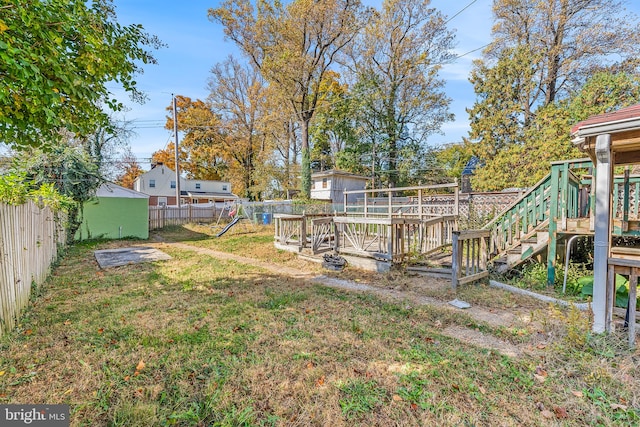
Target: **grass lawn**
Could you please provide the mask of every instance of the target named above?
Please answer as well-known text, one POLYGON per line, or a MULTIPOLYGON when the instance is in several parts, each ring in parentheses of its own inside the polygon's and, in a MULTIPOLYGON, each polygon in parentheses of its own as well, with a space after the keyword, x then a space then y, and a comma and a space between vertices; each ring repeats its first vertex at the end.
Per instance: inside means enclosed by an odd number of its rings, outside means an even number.
MULTIPOLYGON (((467 286, 457 296, 488 309, 527 308, 535 319, 527 328, 515 330, 473 320, 466 312, 337 290, 234 261, 213 258, 167 244, 161 246, 173 260, 99 270, 91 251, 141 242, 88 242, 71 247, 47 283, 36 292, 17 329, 0 339, 0 403, 70 403, 72 425, 159 426, 163 425, 278 426, 381 426, 484 425, 488 426, 587 425, 638 425, 640 421, 640 354, 624 347, 625 334, 594 337, 589 334, 588 319, 579 313, 551 308, 483 286, 467 286), (442 333, 450 326, 466 328, 513 343, 526 350, 520 358, 511 358, 442 333)), ((175 227, 158 233, 163 240, 228 252, 287 267, 321 273, 318 265, 305 263, 292 254, 274 250, 269 227, 239 229, 216 240, 210 227, 175 227)), ((340 277, 401 288, 409 281, 427 281, 397 273, 378 275, 347 269, 340 277)), ((446 302, 453 294, 440 295, 446 302)))

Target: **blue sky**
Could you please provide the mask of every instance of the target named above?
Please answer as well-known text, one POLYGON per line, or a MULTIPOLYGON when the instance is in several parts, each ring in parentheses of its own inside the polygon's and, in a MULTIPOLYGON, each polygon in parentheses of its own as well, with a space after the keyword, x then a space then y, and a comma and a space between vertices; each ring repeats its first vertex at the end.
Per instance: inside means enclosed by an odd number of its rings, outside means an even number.
MULTIPOLYGON (((236 51, 232 43, 225 40, 222 27, 207 20, 207 10, 220 4, 218 0, 114 0, 119 22, 123 24, 140 23, 150 33, 157 35, 168 46, 156 52, 158 64, 146 66, 143 74, 137 78, 139 88, 148 95, 149 101, 143 105, 127 102, 130 110, 124 114, 124 119, 133 121, 136 134, 130 141, 131 149, 139 159, 149 158, 152 152, 165 147, 172 138, 171 133, 163 128, 168 111, 164 110, 171 104, 171 94, 203 99, 208 96, 207 84, 212 66, 236 51)), ((446 81, 446 92, 452 100, 451 109, 457 119, 443 126, 441 135, 432 135, 428 144, 437 146, 448 142, 459 142, 469 129, 465 108, 471 107, 475 99, 472 86, 468 81, 472 60, 481 56, 480 48, 489 43, 492 20, 491 8, 492 0, 432 0, 431 5, 450 17, 449 28, 455 30, 457 45, 455 51, 457 55, 468 54, 443 68, 441 75, 446 81)), ((365 4, 379 7, 383 0, 362 0, 365 4)), ((640 5, 634 0, 629 7, 637 13, 640 9, 640 5)), ((123 102, 129 101, 121 92, 113 91, 123 102)))

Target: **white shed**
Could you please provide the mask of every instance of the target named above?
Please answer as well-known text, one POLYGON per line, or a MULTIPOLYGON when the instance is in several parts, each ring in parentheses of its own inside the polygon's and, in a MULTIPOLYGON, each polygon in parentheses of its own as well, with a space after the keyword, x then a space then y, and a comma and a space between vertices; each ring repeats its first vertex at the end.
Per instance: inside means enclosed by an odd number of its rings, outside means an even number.
MULTIPOLYGON (((332 170, 312 173, 311 199, 330 201, 336 204, 340 204, 344 203, 343 191, 348 190, 364 190, 368 181, 370 181, 369 177, 364 176, 344 171, 332 169, 332 170)), ((357 194, 348 195, 347 203, 351 203, 356 201, 357 194)))

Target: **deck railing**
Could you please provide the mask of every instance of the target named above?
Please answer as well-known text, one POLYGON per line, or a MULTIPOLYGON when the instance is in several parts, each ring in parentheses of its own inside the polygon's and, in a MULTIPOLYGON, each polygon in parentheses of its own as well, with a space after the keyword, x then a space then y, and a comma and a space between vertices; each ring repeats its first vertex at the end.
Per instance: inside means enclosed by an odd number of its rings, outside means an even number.
POLYGON ((454 231, 452 245, 452 287, 454 290, 460 285, 478 280, 488 276, 489 274, 487 267, 489 252, 489 246, 490 230, 467 230, 465 231, 454 231))
POLYGON ((346 254, 352 254, 396 262, 401 262, 411 255, 424 255, 451 244, 453 231, 457 229, 457 216, 449 216, 430 218, 421 220, 416 217, 401 216, 368 218, 336 215, 331 217, 275 214, 274 219, 275 230, 274 237, 276 244, 303 251, 307 247, 315 254, 331 250, 346 254))

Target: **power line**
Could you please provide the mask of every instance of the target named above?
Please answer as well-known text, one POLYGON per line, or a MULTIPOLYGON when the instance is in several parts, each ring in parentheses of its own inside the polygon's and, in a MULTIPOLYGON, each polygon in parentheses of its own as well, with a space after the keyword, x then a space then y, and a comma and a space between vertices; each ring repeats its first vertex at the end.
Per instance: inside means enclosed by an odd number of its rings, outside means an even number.
POLYGON ((444 25, 448 24, 448 23, 463 12, 477 1, 478 0, 472 0, 472 1, 459 11, 448 19, 448 20, 445 21, 444 25))

